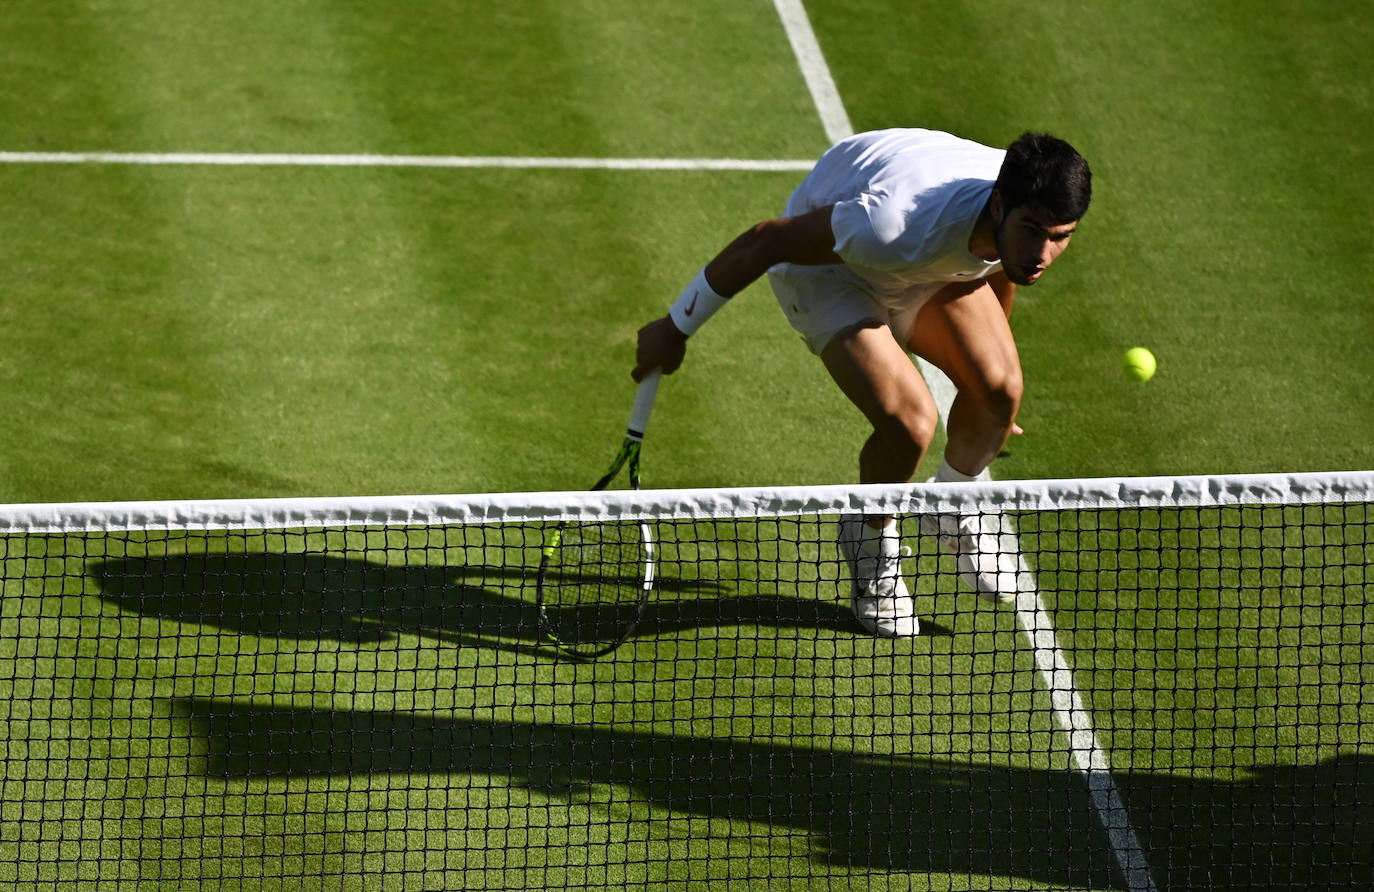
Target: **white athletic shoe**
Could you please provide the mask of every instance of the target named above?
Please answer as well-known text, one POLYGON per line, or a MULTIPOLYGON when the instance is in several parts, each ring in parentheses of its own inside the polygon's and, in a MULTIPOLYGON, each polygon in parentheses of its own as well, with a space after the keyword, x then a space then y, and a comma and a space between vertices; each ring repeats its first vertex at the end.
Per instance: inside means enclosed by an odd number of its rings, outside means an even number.
POLYGON ((838 541, 841 551, 850 568, 853 611, 860 625, 870 633, 884 637, 913 637, 919 634, 919 621, 916 615, 914 602, 900 575, 900 560, 906 550, 901 548, 895 525, 880 532, 865 531, 863 515, 851 514, 840 517, 838 541))
POLYGON ((964 585, 985 599, 999 603, 1014 602, 1020 585, 1021 562, 1018 541, 1010 519, 999 512, 974 515, 940 514, 923 514, 918 517, 918 524, 923 534, 935 537, 941 548, 955 557, 960 578, 964 585))

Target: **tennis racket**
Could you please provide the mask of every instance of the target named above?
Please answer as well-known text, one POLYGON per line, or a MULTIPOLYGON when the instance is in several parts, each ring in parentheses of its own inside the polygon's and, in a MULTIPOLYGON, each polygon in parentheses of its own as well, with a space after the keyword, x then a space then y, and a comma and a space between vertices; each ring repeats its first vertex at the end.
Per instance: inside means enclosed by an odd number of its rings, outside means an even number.
MULTIPOLYGON (((540 629, 547 640, 561 650, 583 658, 596 658, 612 651, 630 637, 643 616, 653 585, 655 568, 653 536, 648 523, 641 521, 562 522, 547 533, 536 585, 540 629)), ((655 369, 639 383, 624 442, 606 474, 592 488, 593 492, 606 489, 627 464, 631 489, 640 489, 640 458, 643 439, 662 373, 655 369)))

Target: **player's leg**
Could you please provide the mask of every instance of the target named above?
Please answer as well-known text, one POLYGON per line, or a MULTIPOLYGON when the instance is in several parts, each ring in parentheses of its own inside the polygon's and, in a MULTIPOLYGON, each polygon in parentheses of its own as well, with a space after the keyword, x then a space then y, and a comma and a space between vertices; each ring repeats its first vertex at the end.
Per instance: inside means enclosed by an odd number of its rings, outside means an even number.
POLYGON ((934 436, 938 422, 938 410, 929 389, 906 353, 886 326, 874 323, 859 326, 836 336, 821 352, 821 358, 831 376, 844 394, 862 413, 874 429, 860 452, 860 481, 864 483, 906 482, 912 479, 934 436))
POLYGON ((1004 446, 1018 412, 1023 388, 1019 358, 1002 300, 993 285, 1002 283, 981 281, 977 283, 960 283, 941 290, 921 307, 906 341, 911 351, 945 371, 958 391, 947 422, 948 440, 944 462, 954 470, 970 477, 980 474, 1004 446))
POLYGON ((895 335, 888 326, 889 311, 868 298, 844 272, 825 267, 801 267, 783 263, 769 271, 769 278, 781 309, 848 398, 865 415, 874 430, 860 454, 860 482, 869 483, 910 481, 938 426, 938 410, 928 389, 900 343, 905 334, 895 335))
MULTIPOLYGON (((864 483, 909 481, 930 445, 937 422, 937 409, 927 386, 885 324, 864 324, 836 335, 820 354, 823 362, 838 386, 864 415, 873 428, 860 453, 860 476, 864 483)), ((855 515, 841 518, 839 545, 852 570, 854 615, 868 631, 893 638, 918 634, 919 626, 913 602, 900 575, 901 546, 895 517, 887 515, 855 515)))
MULTIPOLYGON (((994 283, 982 282, 946 287, 921 308, 907 340, 911 350, 944 370, 958 390, 947 424, 948 445, 938 478, 947 480, 968 479, 981 473, 1005 444, 1020 405, 1022 384, 1019 359, 1007 319, 1011 287, 999 292, 994 283)), ((975 515, 924 515, 917 519, 924 534, 935 536, 944 549, 955 556, 963 584, 986 598, 1001 602, 1013 600, 1019 587, 1019 550, 1010 521, 999 512, 990 511, 975 515)))
MULTIPOLYGON (((825 365, 838 385, 870 421, 874 429, 860 453, 860 476, 864 482, 909 481, 934 435, 937 409, 924 383, 885 322, 887 313, 858 291, 850 281, 833 271, 800 269, 784 265, 770 271, 770 279, 784 313, 825 365)), ((920 632, 914 604, 899 572, 902 550, 894 517, 854 514, 840 518, 839 546, 849 568, 855 617, 871 633, 892 637, 912 636, 920 632)))

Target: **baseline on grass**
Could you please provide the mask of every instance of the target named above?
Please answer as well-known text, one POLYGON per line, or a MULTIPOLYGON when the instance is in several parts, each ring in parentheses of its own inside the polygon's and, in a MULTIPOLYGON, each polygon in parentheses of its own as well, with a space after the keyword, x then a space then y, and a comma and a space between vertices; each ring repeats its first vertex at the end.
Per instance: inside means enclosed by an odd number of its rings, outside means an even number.
MULTIPOLYGON (((631 636, 643 615, 653 587, 655 564, 653 534, 645 521, 621 521, 561 522, 550 531, 537 576, 537 603, 541 629, 552 644, 574 655, 591 658, 609 653, 631 636)), ((607 489, 627 462, 631 489, 640 490, 640 459, 643 440, 662 374, 654 371, 639 383, 622 447, 604 476, 592 488, 593 492, 607 489)))

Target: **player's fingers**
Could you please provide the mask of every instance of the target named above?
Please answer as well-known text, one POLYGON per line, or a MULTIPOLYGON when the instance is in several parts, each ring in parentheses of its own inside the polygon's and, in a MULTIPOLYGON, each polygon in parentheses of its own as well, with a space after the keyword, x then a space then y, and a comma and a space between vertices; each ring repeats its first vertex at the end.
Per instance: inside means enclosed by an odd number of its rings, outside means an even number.
POLYGON ((642 335, 636 348, 635 365, 631 372, 632 379, 638 383, 658 364, 651 359, 651 351, 647 349, 642 335))
POLYGON ((657 368, 665 374, 671 374, 680 366, 681 362, 660 362, 641 359, 631 372, 632 379, 637 383, 641 381, 651 372, 657 368))
POLYGON ((1013 423, 1010 430, 1013 435, 1020 435, 1024 433, 1024 431, 1019 424, 1013 423))
POLYGON ((681 359, 677 361, 669 361, 661 363, 641 364, 636 366, 631 372, 632 379, 637 383, 641 381, 652 371, 657 369, 663 374, 672 374, 681 366, 681 359))
POLYGON ((631 373, 632 379, 639 383, 651 370, 659 369, 665 374, 672 374, 683 364, 686 348, 686 339, 673 328, 671 321, 666 316, 645 326, 638 333, 636 351, 636 364, 631 373))
POLYGON ((659 368, 661 364, 651 351, 647 350, 641 345, 637 351, 635 359, 636 363, 631 372, 631 377, 635 382, 639 382, 653 370, 659 368))

